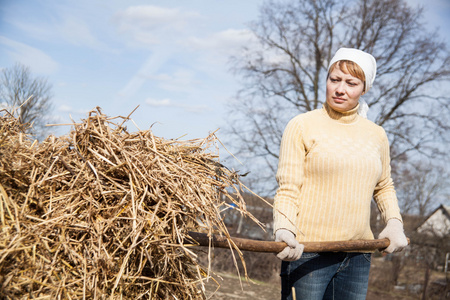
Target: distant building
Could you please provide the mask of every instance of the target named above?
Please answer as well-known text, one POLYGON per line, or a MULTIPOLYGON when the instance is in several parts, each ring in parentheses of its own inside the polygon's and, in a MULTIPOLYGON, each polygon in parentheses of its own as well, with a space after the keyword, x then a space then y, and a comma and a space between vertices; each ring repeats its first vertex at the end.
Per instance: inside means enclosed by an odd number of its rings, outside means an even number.
POLYGON ((440 205, 436 210, 431 213, 421 225, 417 228, 417 232, 420 233, 428 234, 436 236, 443 237, 450 235, 450 206, 444 205, 440 205))

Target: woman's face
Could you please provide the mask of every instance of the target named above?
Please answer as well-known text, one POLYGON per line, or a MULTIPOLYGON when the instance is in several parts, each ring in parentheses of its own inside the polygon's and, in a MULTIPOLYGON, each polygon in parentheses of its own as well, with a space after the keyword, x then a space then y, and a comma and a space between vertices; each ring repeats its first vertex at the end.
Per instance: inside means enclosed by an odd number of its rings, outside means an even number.
POLYGON ((354 77, 347 72, 345 65, 341 64, 341 65, 345 72, 344 72, 337 66, 330 73, 327 79, 326 90, 326 100, 329 106, 336 111, 341 112, 345 112, 350 110, 356 107, 358 103, 360 96, 364 94, 363 90, 364 86, 364 82, 358 78, 354 77))

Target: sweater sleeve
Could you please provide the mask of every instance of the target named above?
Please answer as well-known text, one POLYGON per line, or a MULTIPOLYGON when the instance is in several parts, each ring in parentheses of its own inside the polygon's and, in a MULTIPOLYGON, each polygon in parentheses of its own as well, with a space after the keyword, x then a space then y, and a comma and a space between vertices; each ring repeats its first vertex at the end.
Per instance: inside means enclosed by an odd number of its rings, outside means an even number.
POLYGON ((374 190, 374 199, 380 212, 382 217, 385 222, 392 218, 396 218, 402 221, 402 219, 395 190, 393 181, 391 177, 390 155, 389 144, 387 136, 383 128, 382 130, 381 156, 382 172, 380 178, 374 190))
POLYGON ((305 148, 300 124, 296 119, 292 119, 288 124, 283 134, 280 149, 278 167, 276 178, 279 186, 274 199, 274 233, 281 228, 287 229, 291 231, 296 235, 300 233, 299 229, 295 226, 299 209, 297 203, 299 200, 300 192, 304 177, 305 148))

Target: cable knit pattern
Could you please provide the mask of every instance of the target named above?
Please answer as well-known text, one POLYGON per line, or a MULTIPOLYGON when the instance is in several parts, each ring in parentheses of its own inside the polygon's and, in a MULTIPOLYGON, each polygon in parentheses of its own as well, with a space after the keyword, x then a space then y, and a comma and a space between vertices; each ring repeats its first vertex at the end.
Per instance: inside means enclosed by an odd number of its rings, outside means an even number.
POLYGON ((283 227, 295 233, 298 241, 331 241, 365 239, 374 239, 373 233, 370 228, 370 205, 373 197, 384 220, 396 218, 402 221, 390 171, 389 143, 384 129, 357 114, 358 106, 344 114, 333 110, 325 103, 322 108, 296 116, 288 123, 282 138, 277 176, 279 187, 275 196, 274 209, 274 232, 283 227))

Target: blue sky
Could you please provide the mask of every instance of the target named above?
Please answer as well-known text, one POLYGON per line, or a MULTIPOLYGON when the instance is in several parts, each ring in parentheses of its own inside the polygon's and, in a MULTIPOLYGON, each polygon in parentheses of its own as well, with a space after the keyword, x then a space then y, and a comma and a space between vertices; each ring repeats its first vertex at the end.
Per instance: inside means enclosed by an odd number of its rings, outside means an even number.
MULTIPOLYGON (((46 77, 53 86, 54 115, 56 123, 71 123, 85 117, 87 112, 98 106, 109 116, 127 115, 139 105, 131 117, 141 130, 151 127, 156 135, 166 138, 202 138, 226 124, 224 104, 234 96, 239 88, 239 79, 230 72, 228 62, 230 55, 239 55, 239 49, 244 45, 251 45, 254 39, 247 28, 248 22, 256 19, 261 0, 183 0, 148 1, 130 0, 76 0, 0 0, 0 68, 12 67, 16 61, 29 66, 34 75, 46 77)), ((428 0, 426 17, 430 27, 450 28, 450 0, 428 0)), ((68 132, 70 125, 58 129, 55 133, 59 135, 68 132)), ((418 0, 408 0, 415 4, 422 2, 418 0)), ((445 34, 448 42, 450 38, 447 29, 445 34)), ((137 130, 129 125, 130 132, 137 130)))

